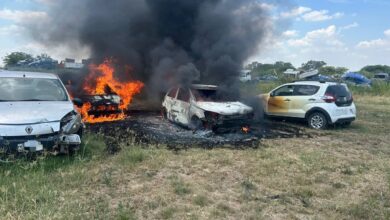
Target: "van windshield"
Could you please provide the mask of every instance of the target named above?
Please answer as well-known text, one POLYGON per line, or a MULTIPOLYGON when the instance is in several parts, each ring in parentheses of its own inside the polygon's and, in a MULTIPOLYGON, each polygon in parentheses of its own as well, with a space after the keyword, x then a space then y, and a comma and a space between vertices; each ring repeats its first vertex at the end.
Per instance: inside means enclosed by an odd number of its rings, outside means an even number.
POLYGON ((61 82, 57 79, 28 78, 0 78, 0 102, 8 102, 31 101, 68 101, 69 99, 67 94, 61 82))

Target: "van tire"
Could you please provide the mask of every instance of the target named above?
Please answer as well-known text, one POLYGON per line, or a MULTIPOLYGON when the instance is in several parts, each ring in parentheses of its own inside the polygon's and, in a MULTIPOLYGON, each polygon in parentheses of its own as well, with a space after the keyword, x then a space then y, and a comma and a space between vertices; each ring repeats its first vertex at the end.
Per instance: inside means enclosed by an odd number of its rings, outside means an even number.
POLYGON ((312 113, 311 113, 308 118, 308 126, 313 129, 319 130, 326 129, 326 128, 328 124, 326 116, 322 113, 317 111, 312 113))

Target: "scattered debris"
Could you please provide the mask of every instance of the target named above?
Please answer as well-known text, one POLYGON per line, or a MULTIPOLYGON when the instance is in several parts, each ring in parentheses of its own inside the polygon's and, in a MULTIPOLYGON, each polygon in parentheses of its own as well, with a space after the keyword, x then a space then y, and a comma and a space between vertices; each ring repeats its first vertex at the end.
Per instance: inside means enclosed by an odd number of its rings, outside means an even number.
POLYGON ((283 122, 275 121, 265 121, 257 126, 252 126, 246 133, 240 129, 233 131, 219 133, 215 133, 209 130, 192 131, 171 123, 156 113, 139 113, 129 117, 122 121, 110 122, 95 124, 91 124, 86 128, 92 133, 99 133, 104 135, 109 152, 114 153, 119 150, 121 144, 128 145, 136 143, 160 146, 165 146, 171 149, 177 150, 195 147, 208 148, 222 147, 235 149, 248 148, 248 147, 257 148, 260 140, 264 138, 279 138, 312 137, 304 131, 304 128, 283 122))

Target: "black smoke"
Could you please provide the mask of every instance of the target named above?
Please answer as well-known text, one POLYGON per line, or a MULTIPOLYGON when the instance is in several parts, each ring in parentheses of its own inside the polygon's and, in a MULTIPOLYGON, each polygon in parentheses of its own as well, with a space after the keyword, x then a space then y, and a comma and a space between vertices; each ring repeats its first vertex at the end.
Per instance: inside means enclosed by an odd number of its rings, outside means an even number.
MULTIPOLYGON (((203 83, 220 85, 231 93, 237 94, 238 76, 245 60, 258 51, 258 47, 272 30, 271 15, 264 5, 265 1, 257 0, 111 0, 58 0, 51 3, 48 10, 49 22, 38 24, 31 28, 31 33, 35 39, 49 46, 68 45, 76 54, 78 45, 90 47, 91 51, 91 58, 96 62, 100 62, 105 58, 114 57, 118 64, 131 65, 133 69, 132 78, 144 81, 152 95, 164 91, 173 84, 198 82, 203 83)), ((128 78, 118 73, 119 77, 128 78)))

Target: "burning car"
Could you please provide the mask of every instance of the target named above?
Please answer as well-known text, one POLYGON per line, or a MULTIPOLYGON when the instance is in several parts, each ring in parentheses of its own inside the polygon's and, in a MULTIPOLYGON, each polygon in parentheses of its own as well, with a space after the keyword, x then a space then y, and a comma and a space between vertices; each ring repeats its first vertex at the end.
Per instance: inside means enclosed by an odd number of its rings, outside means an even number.
POLYGON ((55 74, 40 73, 0 71, 0 147, 3 152, 20 153, 37 152, 47 150, 63 153, 67 153, 78 149, 81 143, 81 138, 84 126, 80 115, 75 108, 64 86, 59 78, 55 74))
POLYGON ((164 117, 173 122, 192 129, 198 129, 209 128, 214 130, 214 131, 220 127, 229 126, 244 126, 250 123, 250 121, 253 117, 253 109, 250 107, 238 101, 228 99, 218 91, 218 87, 213 85, 193 85, 189 87, 176 87, 169 90, 164 99, 162 106, 162 113, 164 117))
POLYGON ((105 115, 118 114, 122 112, 123 111, 119 108, 121 103, 121 97, 115 94, 102 94, 100 95, 87 95, 81 96, 80 101, 83 103, 90 103, 91 107, 88 113, 89 115, 93 115, 98 116, 105 115))

